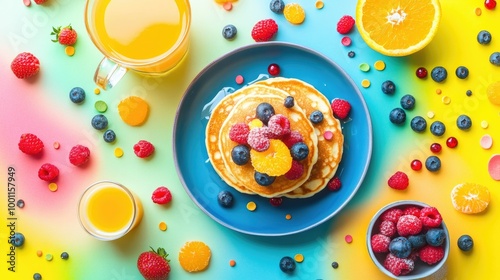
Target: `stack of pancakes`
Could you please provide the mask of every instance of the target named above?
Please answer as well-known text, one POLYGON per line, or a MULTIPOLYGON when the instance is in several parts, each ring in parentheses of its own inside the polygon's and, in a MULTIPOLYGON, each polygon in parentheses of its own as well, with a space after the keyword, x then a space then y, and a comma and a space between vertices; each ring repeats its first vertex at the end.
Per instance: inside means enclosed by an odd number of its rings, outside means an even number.
POLYGON ((335 174, 342 156, 344 139, 342 133, 340 123, 333 115, 328 99, 320 92, 312 86, 303 81, 297 79, 277 78, 271 78, 242 88, 223 98, 212 111, 206 130, 206 146, 209 159, 215 170, 226 183, 242 193, 255 194, 265 197, 274 197, 283 196, 293 198, 303 198, 312 196, 323 189, 335 174), (267 186, 259 185, 254 179, 254 170, 252 164, 238 165, 233 162, 230 151, 239 144, 229 139, 229 131, 232 125, 243 122, 247 123, 256 118, 255 107, 264 102, 271 104, 275 110, 275 114, 282 114, 289 119, 291 129, 300 132, 304 143, 309 147, 309 155, 301 162, 304 168, 304 172, 297 180, 289 180, 284 176, 278 176, 273 183, 267 186), (324 118, 320 123, 314 124, 309 119, 309 115, 314 111, 321 111, 324 118), (294 99, 294 106, 290 108, 284 107, 284 99, 291 95, 294 99), (331 133, 332 137, 324 137, 325 133, 331 133))

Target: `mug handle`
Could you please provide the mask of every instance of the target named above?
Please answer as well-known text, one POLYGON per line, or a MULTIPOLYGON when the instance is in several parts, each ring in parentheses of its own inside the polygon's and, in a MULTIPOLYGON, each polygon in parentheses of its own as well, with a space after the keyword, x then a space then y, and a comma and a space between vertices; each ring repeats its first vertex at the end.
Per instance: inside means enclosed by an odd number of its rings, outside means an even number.
POLYGON ((95 72, 94 79, 95 83, 100 87, 105 90, 110 89, 117 84, 120 79, 127 73, 127 69, 119 65, 105 57, 104 57, 99 64, 95 72))

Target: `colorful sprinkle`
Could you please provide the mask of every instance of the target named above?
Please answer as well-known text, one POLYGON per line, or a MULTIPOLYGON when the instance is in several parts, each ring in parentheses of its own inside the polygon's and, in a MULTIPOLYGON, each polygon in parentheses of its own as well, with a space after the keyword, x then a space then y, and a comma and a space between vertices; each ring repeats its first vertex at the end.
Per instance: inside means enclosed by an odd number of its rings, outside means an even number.
POLYGON ((234 260, 230 260, 229 263, 230 266, 233 267, 236 265, 236 261, 234 260))
POLYGON ((374 64, 374 68, 379 71, 380 71, 384 70, 386 66, 385 62, 384 62, 380 60, 376 61, 374 64))
POLYGON ((481 123, 481 127, 484 129, 488 128, 489 125, 487 121, 485 120, 484 119, 481 123))
POLYGON ((235 82, 239 85, 243 83, 244 81, 244 79, 242 75, 237 75, 235 79, 235 82))
POLYGON ((496 154, 491 157, 488 163, 488 170, 489 174, 494 180, 499 181, 500 181, 500 154, 496 154))
POLYGON ((295 255, 294 258, 296 262, 301 263, 304 261, 304 256, 301 254, 299 253, 295 255))
POLYGON ((364 72, 368 72, 370 69, 370 68, 369 64, 365 63, 361 63, 359 66, 359 69, 364 72))
POLYGON ((475 10, 475 12, 476 16, 480 16, 482 13, 482 12, 481 8, 477 7, 475 10))
POLYGON ((435 115, 436 114, 432 111, 428 111, 430 112, 427 112, 427 116, 429 119, 433 119, 435 115))
POLYGON ((115 147, 114 153, 115 157, 120 158, 124 155, 123 149, 122 149, 118 147, 116 149, 115 147))
POLYGON ((487 150, 491 148, 493 143, 493 138, 488 134, 486 134, 482 136, 480 140, 480 144, 483 149, 487 150))
POLYGON ((291 214, 286 214, 285 217, 287 220, 291 220, 292 218, 291 214))
POLYGON ((55 183, 53 182, 48 185, 49 190, 53 192, 57 191, 58 187, 59 186, 55 183))
POLYGON ((99 100, 95 102, 94 106, 97 111, 101 113, 103 113, 107 111, 108 108, 107 104, 103 101, 99 100))
POLYGON ((345 242, 350 244, 351 242, 352 244, 353 239, 354 238, 350 235, 346 235, 345 238, 345 242))
POLYGON ((51 254, 47 254, 46 253, 45 258, 47 261, 52 261, 53 257, 53 255, 51 254))
POLYGON ((248 202, 246 206, 249 211, 255 211, 257 207, 256 203, 252 201, 248 202))
POLYGON ((305 12, 301 5, 297 3, 289 3, 285 5, 283 12, 283 13, 287 21, 293 24, 302 24, 305 19, 305 12))
POLYGON ((342 45, 345 46, 350 46, 352 42, 351 38, 347 36, 344 36, 341 40, 342 45))
POLYGON ((43 256, 43 252, 41 250, 37 250, 36 255, 39 257, 43 256))
POLYGON ((167 229, 167 225, 166 223, 162 221, 162 222, 159 223, 159 229, 162 231, 166 231, 167 229))
POLYGON ((324 136, 325 140, 331 140, 333 137, 333 132, 328 130, 323 133, 323 138, 324 136))
POLYGON ((94 90, 94 94, 99 95, 100 93, 100 89, 99 88, 95 88, 94 90))
POLYGON ((60 148, 60 143, 56 141, 56 142, 53 143, 53 148, 57 150, 58 149, 60 148))
POLYGON ((368 79, 364 79, 361 81, 361 85, 365 88, 366 88, 370 87, 371 83, 368 79))
POLYGON ((440 89, 436 89, 436 94, 440 95, 442 92, 442 90, 440 89))
POLYGON ((324 6, 324 2, 322 1, 316 1, 315 3, 315 7, 318 9, 322 9, 324 6))
POLYGON ((458 140, 454 137, 449 137, 446 142, 447 147, 451 148, 455 148, 458 144, 458 140))
POLYGON ((226 2, 223 4, 223 8, 227 11, 231 11, 233 7, 232 2, 228 2, 230 1, 226 2))
POLYGON ((65 50, 66 55, 71 56, 73 56, 75 53, 75 48, 72 46, 67 46, 66 45, 65 50))
POLYGON ((27 7, 29 7, 31 4, 31 0, 23 0, 24 5, 27 7))
POLYGON ((448 96, 443 96, 442 98, 442 102, 446 105, 450 104, 451 102, 451 98, 448 96))

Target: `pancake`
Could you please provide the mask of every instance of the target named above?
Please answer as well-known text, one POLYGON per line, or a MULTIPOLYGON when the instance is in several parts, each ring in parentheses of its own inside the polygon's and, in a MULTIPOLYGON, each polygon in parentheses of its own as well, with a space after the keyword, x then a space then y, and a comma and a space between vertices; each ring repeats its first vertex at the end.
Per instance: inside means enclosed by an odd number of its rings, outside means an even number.
POLYGON ((297 105, 291 108, 285 108, 284 103, 285 97, 289 95, 274 88, 270 88, 265 90, 273 92, 275 94, 264 94, 260 90, 258 94, 252 94, 245 97, 235 104, 222 126, 219 138, 219 150, 222 151, 222 157, 227 168, 237 180, 237 185, 231 185, 237 189, 245 188, 263 197, 275 197, 291 191, 302 185, 308 179, 312 169, 318 157, 317 138, 312 124, 301 108, 297 105), (309 154, 305 159, 300 161, 304 169, 303 174, 297 180, 290 180, 283 176, 277 176, 274 182, 268 186, 259 185, 254 178, 255 169, 250 162, 244 165, 238 165, 233 162, 231 155, 231 150, 239 144, 229 139, 229 133, 231 126, 237 123, 246 123, 256 118, 255 113, 257 106, 263 102, 267 102, 273 106, 276 114, 281 114, 288 118, 290 122, 290 128, 300 133, 309 149, 309 154))
POLYGON ((304 111, 307 117, 314 111, 318 110, 323 113, 324 119, 321 123, 314 125, 316 134, 318 138, 318 159, 311 172, 309 179, 300 187, 283 195, 290 198, 302 198, 309 197, 324 189, 331 178, 333 178, 337 170, 342 157, 343 151, 344 136, 343 136, 340 123, 333 115, 328 99, 319 91, 311 85, 298 79, 293 79, 277 77, 257 82, 256 84, 260 84, 281 89, 290 95, 294 97, 295 101, 304 111), (332 132, 333 136, 331 140, 326 140, 323 134, 328 131, 332 132))

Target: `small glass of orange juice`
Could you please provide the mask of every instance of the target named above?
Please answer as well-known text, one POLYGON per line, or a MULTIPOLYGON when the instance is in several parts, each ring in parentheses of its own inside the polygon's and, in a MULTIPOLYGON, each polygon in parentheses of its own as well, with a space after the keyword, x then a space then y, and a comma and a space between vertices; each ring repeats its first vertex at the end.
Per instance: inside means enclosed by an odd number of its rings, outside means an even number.
POLYGON ((98 86, 104 89, 108 89, 114 86, 129 69, 142 74, 156 76, 165 74, 175 68, 185 57, 189 47, 189 34, 191 19, 191 11, 189 0, 87 0, 85 11, 85 23, 87 31, 94 44, 104 56, 96 70, 94 80, 98 86))
POLYGON ((80 199, 78 212, 81 224, 86 231, 97 239, 108 241, 117 239, 123 236, 129 232, 139 224, 143 215, 143 207, 138 197, 123 185, 109 181, 100 181, 93 184, 85 190, 80 199))

